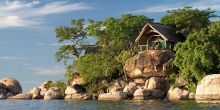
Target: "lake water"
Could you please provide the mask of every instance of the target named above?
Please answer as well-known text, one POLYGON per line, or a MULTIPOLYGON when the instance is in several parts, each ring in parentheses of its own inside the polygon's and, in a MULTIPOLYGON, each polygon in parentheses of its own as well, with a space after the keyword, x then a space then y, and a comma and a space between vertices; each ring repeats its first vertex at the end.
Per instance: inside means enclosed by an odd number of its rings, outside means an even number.
POLYGON ((135 101, 137 102, 125 100, 126 101, 102 101, 90 100, 86 101, 80 100, 52 100, 48 101, 42 100, 0 100, 0 110, 205 110, 220 110, 220 104, 199 104, 194 101, 173 101, 175 102, 165 101, 152 100, 146 101, 135 101))

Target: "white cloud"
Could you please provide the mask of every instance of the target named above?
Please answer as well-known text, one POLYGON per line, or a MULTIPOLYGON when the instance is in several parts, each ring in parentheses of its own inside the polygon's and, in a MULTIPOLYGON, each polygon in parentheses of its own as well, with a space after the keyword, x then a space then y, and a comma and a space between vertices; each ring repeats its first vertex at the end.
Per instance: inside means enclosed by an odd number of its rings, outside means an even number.
POLYGON ((43 75, 50 76, 64 74, 65 72, 65 68, 63 67, 56 66, 49 68, 41 67, 33 68, 31 69, 35 71, 35 74, 39 75, 43 75))
POLYGON ((8 16, 4 17, 1 17, 0 20, 0 28, 15 27, 27 27, 37 25, 43 24, 43 21, 42 21, 35 19, 28 19, 22 18, 18 16, 8 16))
POLYGON ((17 1, 8 1, 4 2, 0 1, 0 24, 0 28, 17 27, 29 27, 45 24, 45 16, 53 14, 57 14, 61 13, 72 12, 76 11, 85 10, 91 9, 91 7, 84 3, 72 3, 65 1, 59 1, 51 2, 47 3, 34 0, 35 1, 28 2, 16 0, 17 1))
POLYGON ((13 10, 17 9, 15 10, 23 8, 28 8, 33 7, 31 6, 41 3, 38 1, 34 1, 27 3, 23 3, 20 1, 15 1, 11 2, 7 1, 5 3, 6 7, 4 9, 9 10, 13 10))
POLYGON ((32 15, 38 15, 42 16, 43 15, 54 14, 68 12, 73 11, 86 10, 91 8, 86 5, 87 4, 82 3, 68 4, 67 2, 59 1, 57 2, 55 2, 49 3, 44 6, 34 9, 32 15))
POLYGON ((191 6, 195 8, 201 9, 205 9, 210 8, 213 10, 218 11, 220 11, 220 0, 197 0, 196 2, 192 2, 187 4, 185 3, 186 4, 182 3, 176 3, 174 2, 170 4, 164 5, 165 4, 160 4, 153 6, 142 9, 135 10, 133 11, 128 12, 130 13, 155 13, 166 12, 168 10, 172 10, 184 7, 185 6, 191 6))
POLYGON ((29 58, 23 57, 19 57, 7 56, 4 56, 0 57, 1 60, 27 60, 29 58))

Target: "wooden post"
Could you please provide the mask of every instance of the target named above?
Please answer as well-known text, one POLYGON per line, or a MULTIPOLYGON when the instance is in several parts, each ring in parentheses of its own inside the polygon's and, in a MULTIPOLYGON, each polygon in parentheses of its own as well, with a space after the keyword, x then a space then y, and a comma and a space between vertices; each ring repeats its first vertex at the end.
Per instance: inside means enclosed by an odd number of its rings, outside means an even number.
POLYGON ((164 40, 165 44, 163 45, 166 47, 164 47, 166 51, 167 47, 167 42, 168 41, 164 40))
POLYGON ((147 50, 149 50, 149 41, 147 39, 147 50))

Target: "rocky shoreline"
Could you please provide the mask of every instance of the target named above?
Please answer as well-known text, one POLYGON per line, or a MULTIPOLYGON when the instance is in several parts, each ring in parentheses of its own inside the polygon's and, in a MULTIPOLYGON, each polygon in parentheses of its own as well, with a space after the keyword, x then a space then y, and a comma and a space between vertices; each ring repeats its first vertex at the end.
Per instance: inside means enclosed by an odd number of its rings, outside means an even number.
POLYGON ((12 78, 4 78, 0 80, 0 93, 1 91, 0 98, 3 99, 42 99, 46 100, 57 99, 68 99, 91 100, 122 100, 126 99, 131 100, 149 100, 153 99, 166 100, 195 100, 200 103, 219 103, 220 96, 220 92, 217 90, 220 86, 220 74, 211 74, 213 75, 208 75, 203 78, 198 84, 197 88, 196 93, 190 92, 184 89, 182 85, 175 88, 174 87, 166 88, 168 86, 166 82, 167 79, 162 77, 152 77, 146 80, 143 85, 142 79, 136 80, 133 82, 129 82, 128 84, 124 84, 124 88, 122 85, 123 82, 118 80, 114 81, 112 86, 109 87, 107 93, 91 94, 83 92, 78 84, 74 83, 66 88, 64 96, 61 92, 59 87, 53 87, 47 88, 52 81, 45 81, 38 87, 33 88, 27 93, 22 93, 22 89, 18 81, 12 78))
POLYGON ((93 100, 121 100, 125 99, 132 100, 148 100, 152 99, 161 100, 195 100, 199 102, 212 102, 220 99, 220 81, 220 74, 214 74, 205 76, 197 85, 196 93, 191 92, 187 90, 188 88, 187 82, 181 77, 177 78, 175 82, 175 86, 171 86, 169 76, 171 72, 172 67, 171 63, 174 56, 172 52, 167 50, 161 51, 154 50, 140 53, 133 57, 127 60, 124 66, 124 71, 129 80, 117 79, 109 81, 103 79, 101 82, 102 85, 106 85, 107 89, 99 91, 95 93, 86 93, 82 86, 84 81, 81 77, 68 81, 68 86, 62 90, 58 87, 51 86, 52 81, 44 81, 39 87, 35 87, 27 93, 22 93, 22 89, 18 81, 12 78, 5 78, 0 80, 0 99, 43 99, 47 100, 56 99, 70 99, 93 100))

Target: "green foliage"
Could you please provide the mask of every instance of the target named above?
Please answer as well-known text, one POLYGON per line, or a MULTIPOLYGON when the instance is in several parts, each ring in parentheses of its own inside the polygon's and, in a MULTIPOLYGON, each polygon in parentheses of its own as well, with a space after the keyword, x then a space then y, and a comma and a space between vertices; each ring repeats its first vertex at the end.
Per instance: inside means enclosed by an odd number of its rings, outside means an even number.
POLYGON ((56 37, 59 42, 61 42, 68 43, 68 44, 61 46, 58 50, 55 56, 56 56, 57 61, 65 60, 64 61, 66 64, 67 60, 72 59, 70 58, 76 59, 74 58, 79 58, 82 52, 85 48, 85 44, 84 39, 86 39, 86 33, 84 29, 84 19, 80 19, 78 20, 71 20, 71 23, 72 27, 61 26, 56 28, 55 33, 56 31, 56 37))
POLYGON ((127 58, 131 57, 135 51, 135 46, 134 41, 138 35, 142 28, 147 22, 151 22, 152 20, 143 15, 137 16, 136 16, 129 14, 124 14, 126 15, 122 15, 119 19, 110 17, 104 20, 105 21, 100 21, 96 22, 92 20, 89 20, 89 23, 85 30, 87 31, 87 35, 90 36, 96 36, 97 39, 96 46, 100 46, 102 47, 99 52, 98 52, 94 54, 87 54, 83 56, 80 57, 74 64, 77 70, 86 82, 88 85, 87 89, 89 90, 87 91, 94 91, 98 90, 100 86, 98 82, 102 80, 103 79, 111 80, 112 79, 117 78, 122 75, 123 71, 122 68, 127 58))
POLYGON ((93 83, 88 83, 85 87, 85 88, 88 94, 89 93, 96 93, 100 90, 106 90, 108 87, 108 85, 103 85, 102 83, 98 82, 91 82, 93 83))
POLYGON ((103 21, 98 21, 88 20, 88 26, 85 27, 84 24, 85 23, 84 19, 74 20, 71 21, 71 27, 63 26, 56 28, 56 36, 58 41, 61 42, 68 43, 67 45, 63 45, 57 50, 56 57, 57 61, 63 60, 65 63, 69 61, 73 63, 67 69, 66 75, 67 79, 71 79, 73 77, 73 73, 75 69, 79 72, 81 76, 85 79, 86 83, 94 83, 102 79, 111 79, 120 76, 122 72, 122 67, 126 59, 132 55, 135 51, 135 47, 134 40, 138 35, 142 28, 147 22, 153 21, 147 17, 142 15, 137 15, 139 16, 129 14, 125 14, 118 18, 109 17, 103 21), (89 54, 82 56, 83 51, 87 48, 87 44, 85 40, 89 36, 94 36, 98 39, 95 46, 99 47, 103 47, 100 51, 94 54, 89 54))
POLYGON ((163 17, 162 17, 160 22, 165 25, 171 26, 177 28, 178 32, 179 32, 185 35, 186 36, 192 32, 195 31, 199 30, 204 27, 205 27, 210 24, 210 18, 215 17, 214 12, 214 11, 209 10, 211 9, 201 10, 195 9, 191 7, 186 7, 179 9, 175 10, 171 10, 167 12, 169 13, 163 17))
POLYGON ((128 58, 132 57, 132 53, 129 51, 123 50, 117 57, 116 55, 116 60, 119 62, 124 65, 126 61, 128 58))
POLYGON ((114 59, 114 55, 106 54, 104 52, 102 53, 92 54, 88 54, 84 56, 80 57, 80 59, 76 61, 76 68, 80 74, 80 76, 82 76, 86 83, 89 83, 99 81, 103 79, 110 79, 114 78, 114 77, 119 75, 120 70, 122 70, 122 65, 121 65, 114 59))
POLYGON ((180 69, 179 72, 182 77, 189 83, 192 90, 195 89, 197 82, 201 80, 204 76, 208 74, 219 73, 220 71, 220 31, 219 33, 220 27, 220 22, 214 22, 207 28, 201 29, 201 30, 190 34, 185 42, 181 43, 177 43, 174 49, 176 52, 175 59, 173 63, 176 66, 180 69))
POLYGON ((65 90, 67 86, 66 82, 61 80, 58 80, 54 82, 49 86, 53 87, 57 87, 60 88, 62 95, 65 95, 65 90))
POLYGON ((90 20, 87 29, 88 35, 93 36, 97 36, 97 45, 112 46, 120 50, 128 50, 132 52, 134 52, 134 48, 135 46, 134 41, 138 35, 144 25, 148 22, 154 21, 153 20, 148 18, 148 17, 141 15, 137 16, 129 14, 124 14, 126 15, 122 15, 119 19, 110 17, 106 19, 103 21, 99 21, 97 22, 90 20))
POLYGON ((179 74, 172 72, 169 76, 170 81, 171 85, 171 86, 176 87, 177 87, 176 83, 175 82, 176 80, 179 76, 179 74))
POLYGON ((75 69, 74 65, 69 65, 68 67, 67 65, 67 70, 65 74, 65 78, 66 80, 70 80, 74 78, 74 74, 76 70, 75 69))

